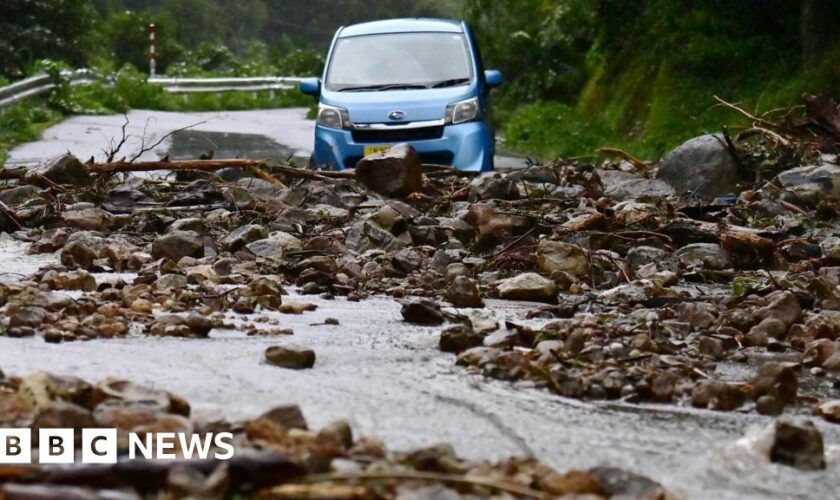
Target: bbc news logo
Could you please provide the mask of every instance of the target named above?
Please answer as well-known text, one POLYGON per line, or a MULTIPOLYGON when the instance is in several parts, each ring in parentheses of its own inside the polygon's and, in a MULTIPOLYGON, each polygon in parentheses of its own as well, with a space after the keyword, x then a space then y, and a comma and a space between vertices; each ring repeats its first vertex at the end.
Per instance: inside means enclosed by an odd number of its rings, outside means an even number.
MULTIPOLYGON (((78 443, 82 454, 77 458, 77 431, 71 428, 42 428, 37 431, 37 463, 42 464, 73 464, 80 458, 82 463, 91 464, 113 464, 118 462, 118 434, 116 428, 87 428, 81 430, 81 439, 78 443)), ((209 433, 202 435, 179 432, 157 432, 155 433, 128 433, 128 459, 140 458, 162 460, 187 459, 196 458, 205 459, 210 457, 221 460, 231 459, 234 453, 233 436, 231 432, 209 433)), ((31 464, 33 460, 33 430, 26 428, 0 428, 0 464, 31 464)))

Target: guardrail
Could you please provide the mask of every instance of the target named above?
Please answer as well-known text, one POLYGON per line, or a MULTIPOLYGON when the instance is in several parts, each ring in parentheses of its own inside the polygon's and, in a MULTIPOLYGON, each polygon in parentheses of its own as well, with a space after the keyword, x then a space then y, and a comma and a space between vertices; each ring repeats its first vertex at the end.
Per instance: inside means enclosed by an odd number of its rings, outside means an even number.
MULTIPOLYGON (((56 84, 48 74, 44 73, 22 80, 21 80, 4 87, 0 87, 0 109, 25 99, 29 97, 45 93, 56 87, 56 84)), ((87 69, 81 69, 70 71, 62 71, 61 76, 68 78, 71 85, 77 85, 91 82, 100 78, 94 71, 87 69)))
MULTIPOLYGON (((168 92, 175 93, 207 93, 233 91, 255 91, 290 89, 295 87, 301 81, 300 77, 267 76, 269 77, 249 77, 167 78, 157 77, 148 79, 148 83, 160 85, 168 92)), ((55 88, 56 84, 47 73, 43 73, 11 84, 0 88, 0 109, 21 101, 29 97, 45 93, 55 88)), ((62 76, 69 79, 71 85, 85 84, 103 78, 90 69, 80 69, 62 72, 62 76)))
POLYGON ((232 91, 254 91, 267 90, 290 89, 299 84, 302 78, 298 77, 224 77, 218 78, 214 77, 204 78, 165 78, 157 77, 148 79, 149 83, 162 85, 166 91, 173 93, 202 93, 232 91))

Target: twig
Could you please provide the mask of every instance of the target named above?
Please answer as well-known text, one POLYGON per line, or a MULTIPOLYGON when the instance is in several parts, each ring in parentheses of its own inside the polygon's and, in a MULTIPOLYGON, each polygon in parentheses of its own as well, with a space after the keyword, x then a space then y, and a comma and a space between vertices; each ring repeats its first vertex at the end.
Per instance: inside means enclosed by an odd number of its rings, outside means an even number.
POLYGON ((284 188, 288 188, 285 184, 276 178, 270 175, 260 168, 260 165, 251 163, 246 166, 250 171, 259 177, 275 185, 284 188))
POLYGON ((209 118, 199 122, 179 128, 164 135, 156 142, 150 146, 146 147, 145 144, 145 128, 144 131, 144 136, 141 140, 141 150, 129 160, 128 163, 132 163, 145 153, 151 151, 161 144, 166 139, 178 133, 207 122, 211 119, 209 118))
MULTIPOLYGON (((129 123, 129 119, 127 113, 123 113, 125 120, 121 128, 121 137, 120 141, 107 152, 102 151, 106 153, 106 163, 112 162, 127 140, 126 129, 129 123)), ((113 139, 111 139, 111 143, 113 146, 113 139)))
POLYGON ((649 168, 649 165, 642 160, 627 152, 619 148, 603 147, 596 150, 600 153, 617 155, 623 158, 635 166, 637 169, 644 170, 649 168))
POLYGON ((265 164, 268 160, 226 159, 219 160, 189 160, 167 161, 146 161, 134 163, 129 161, 122 161, 106 163, 95 163, 87 165, 88 170, 93 173, 133 172, 138 171, 171 170, 218 170, 223 168, 232 167, 249 168, 252 166, 260 166, 265 164))
POLYGON ((728 102, 715 95, 714 97, 715 101, 722 105, 726 107, 734 110, 742 114, 753 121, 759 123, 772 127, 778 127, 778 124, 777 124, 756 116, 731 103, 728 102))
POLYGON ((356 475, 352 474, 319 474, 307 476, 303 480, 308 483, 356 481, 384 480, 433 481, 480 486, 529 498, 540 499, 548 499, 547 495, 539 491, 514 483, 474 477, 428 472, 415 472, 411 471, 399 472, 364 473, 356 475))

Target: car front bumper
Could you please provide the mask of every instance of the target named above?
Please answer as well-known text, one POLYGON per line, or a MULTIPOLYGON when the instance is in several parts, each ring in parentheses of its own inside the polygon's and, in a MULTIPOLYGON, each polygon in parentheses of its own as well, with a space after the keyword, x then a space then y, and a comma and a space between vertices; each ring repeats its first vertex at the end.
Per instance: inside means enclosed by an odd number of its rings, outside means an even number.
POLYGON ((444 126, 440 137, 416 140, 360 139, 359 134, 349 129, 336 129, 316 125, 313 160, 319 168, 331 168, 337 170, 352 168, 364 155, 364 146, 385 146, 403 142, 411 144, 419 153, 423 162, 450 165, 461 170, 474 171, 488 171, 493 169, 494 138, 492 131, 484 122, 476 121, 444 126))

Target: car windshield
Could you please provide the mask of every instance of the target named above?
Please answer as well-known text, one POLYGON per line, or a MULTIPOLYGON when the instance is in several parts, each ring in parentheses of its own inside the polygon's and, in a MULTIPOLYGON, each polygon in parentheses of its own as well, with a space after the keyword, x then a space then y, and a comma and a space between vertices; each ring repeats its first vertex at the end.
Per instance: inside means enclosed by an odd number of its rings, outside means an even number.
POLYGON ((377 91, 416 88, 431 88, 469 84, 472 74, 469 54, 464 36, 456 33, 431 33, 403 33, 356 36, 339 39, 333 52, 326 80, 326 89, 341 91, 377 91))

